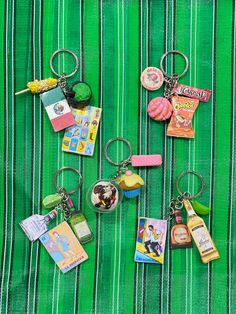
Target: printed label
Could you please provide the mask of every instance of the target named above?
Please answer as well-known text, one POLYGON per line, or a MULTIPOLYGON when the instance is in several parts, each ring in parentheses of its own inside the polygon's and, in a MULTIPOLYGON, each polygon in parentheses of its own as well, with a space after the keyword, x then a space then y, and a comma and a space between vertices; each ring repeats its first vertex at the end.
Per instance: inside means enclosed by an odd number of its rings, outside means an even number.
POLYGON ((175 228, 174 233, 174 237, 176 242, 179 243, 183 243, 187 242, 189 237, 188 233, 186 229, 182 227, 177 227, 179 228, 175 228))
POLYGON ((193 237, 197 245, 199 250, 202 255, 208 254, 209 252, 214 250, 214 246, 210 236, 204 225, 198 225, 191 230, 192 232, 193 237))
POLYGON ((74 227, 79 237, 79 238, 83 238, 83 237, 91 234, 90 230, 86 221, 83 221, 79 223, 74 225, 73 227, 74 227))
POLYGON ((39 217, 35 215, 34 215, 22 221, 20 224, 23 229, 28 237, 31 241, 35 241, 37 239, 44 233, 47 231, 47 226, 45 222, 43 217, 39 217))

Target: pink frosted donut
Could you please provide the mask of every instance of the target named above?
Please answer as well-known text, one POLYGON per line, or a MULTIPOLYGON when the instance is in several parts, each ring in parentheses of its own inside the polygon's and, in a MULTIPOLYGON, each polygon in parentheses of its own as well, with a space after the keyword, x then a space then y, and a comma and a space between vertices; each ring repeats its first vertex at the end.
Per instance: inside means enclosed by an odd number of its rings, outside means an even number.
POLYGON ((166 98, 162 97, 156 97, 149 102, 147 110, 149 116, 153 119, 157 121, 162 121, 167 119, 171 117, 173 111, 171 103, 166 98))

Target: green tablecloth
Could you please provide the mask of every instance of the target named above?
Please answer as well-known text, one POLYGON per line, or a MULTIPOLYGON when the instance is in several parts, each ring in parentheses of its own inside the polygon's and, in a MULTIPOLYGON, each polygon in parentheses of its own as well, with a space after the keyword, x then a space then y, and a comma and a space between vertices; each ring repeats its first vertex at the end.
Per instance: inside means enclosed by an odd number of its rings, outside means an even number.
MULTIPOLYGON (((235 3, 229 0, 212 1, 202 0, 195 1, 179 0, 166 1, 156 0, 145 1, 47 0, 1 0, 0 5, 0 26, 1 106, 0 127, 1 131, 0 232, 0 304, 2 313, 151 313, 236 313, 235 267, 236 241, 235 224, 235 127, 235 3), (160 218, 166 210, 170 198, 175 194, 175 180, 180 171, 194 169, 204 176, 206 187, 200 201, 213 208, 212 214, 205 219, 222 258, 208 265, 202 264, 196 246, 192 249, 171 251, 167 245, 164 266, 135 264, 133 260, 134 254, 137 216, 160 218), (93 104, 103 108, 102 120, 94 157, 82 157, 61 152, 61 143, 64 132, 54 133, 38 97, 27 94, 15 97, 14 92, 23 89, 28 81, 52 76, 49 66, 50 55, 57 49, 65 47, 78 53, 80 61, 79 71, 69 82, 79 79, 89 82, 93 91, 93 104), (41 204, 42 198, 54 192, 53 175, 62 165, 70 165, 80 169, 83 176, 83 185, 80 193, 72 196, 76 206, 84 211, 95 234, 94 240, 85 246, 89 260, 65 275, 60 272, 46 251, 39 243, 31 244, 21 230, 18 223, 33 213, 46 213, 41 204), (150 120, 145 112, 149 99, 162 94, 162 90, 149 93, 140 86, 139 77, 142 70, 149 65, 158 66, 163 53, 174 48, 180 50, 188 56, 190 64, 189 71, 180 81, 193 86, 212 89, 213 93, 209 104, 201 103, 194 117, 195 140, 174 139, 165 137, 167 124, 150 120), (104 145, 109 138, 122 135, 131 141, 134 153, 161 153, 164 161, 162 167, 139 170, 146 183, 139 199, 125 200, 117 211, 109 215, 97 215, 88 208, 86 201, 86 191, 96 179, 111 176, 117 170, 105 160, 103 153, 104 145)), ((68 72, 72 65, 61 58, 59 68, 68 72)), ((62 184, 66 186, 70 180, 65 174, 62 184)))

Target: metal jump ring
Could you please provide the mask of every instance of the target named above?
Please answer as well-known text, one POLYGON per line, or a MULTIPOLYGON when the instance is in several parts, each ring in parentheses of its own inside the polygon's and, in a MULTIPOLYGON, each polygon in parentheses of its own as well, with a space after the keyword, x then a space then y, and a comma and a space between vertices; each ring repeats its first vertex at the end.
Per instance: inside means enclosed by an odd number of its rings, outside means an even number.
POLYGON ((56 55, 60 53, 65 52, 70 54, 74 57, 75 61, 75 67, 73 72, 69 74, 64 76, 66 78, 68 78, 74 75, 77 71, 79 67, 79 61, 77 55, 72 51, 68 49, 59 49, 55 51, 52 55, 50 59, 50 67, 52 71, 57 77, 61 77, 61 75, 54 70, 53 65, 53 60, 56 55))
POLYGON ((204 189, 204 180, 202 176, 196 172, 191 170, 187 170, 187 171, 182 172, 178 177, 176 181, 176 188, 179 194, 182 195, 186 199, 190 199, 188 200, 194 199, 200 196, 202 193, 204 189), (201 183, 201 187, 199 192, 191 196, 189 193, 189 196, 184 195, 184 193, 180 190, 179 185, 180 180, 186 175, 189 175, 187 174, 192 174, 196 176, 200 179, 201 183))
POLYGON ((176 50, 170 50, 172 51, 167 51, 166 53, 162 55, 160 62, 160 68, 163 73, 165 77, 170 78, 179 78, 181 77, 187 72, 189 64, 188 59, 186 55, 180 51, 176 50), (186 65, 184 70, 181 74, 177 75, 178 74, 168 75, 166 71, 164 71, 163 67, 163 63, 164 59, 170 54, 178 54, 184 58, 186 65))
POLYGON ((106 157, 107 161, 116 166, 122 166, 122 165, 130 163, 130 159, 132 155, 132 148, 130 142, 122 137, 117 137, 109 140, 106 144, 104 151, 105 159, 106 157), (111 143, 115 141, 121 141, 127 144, 129 149, 129 151, 130 153, 128 158, 124 160, 117 163, 113 161, 112 161, 108 155, 108 148, 111 143))
POLYGON ((54 176, 54 184, 56 188, 56 189, 58 192, 62 189, 57 185, 57 178, 60 173, 65 170, 70 170, 74 171, 78 174, 79 178, 79 183, 76 189, 75 189, 69 192, 67 190, 66 193, 70 195, 73 194, 79 190, 82 184, 82 176, 78 169, 75 168, 70 166, 66 166, 64 167, 63 167, 58 170, 57 171, 54 176))

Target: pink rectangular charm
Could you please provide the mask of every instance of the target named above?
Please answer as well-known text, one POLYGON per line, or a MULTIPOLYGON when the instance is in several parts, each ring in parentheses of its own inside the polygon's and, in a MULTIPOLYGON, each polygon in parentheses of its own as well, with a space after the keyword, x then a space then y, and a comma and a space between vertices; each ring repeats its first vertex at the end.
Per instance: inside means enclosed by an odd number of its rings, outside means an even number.
POLYGON ((161 155, 155 154, 151 154, 153 155, 132 155, 131 160, 131 165, 134 167, 153 166, 158 166, 162 164, 162 159, 161 155))
POLYGON ((206 90, 200 89, 182 84, 176 83, 173 88, 172 91, 174 93, 178 93, 176 94, 181 95, 192 98, 197 99, 200 101, 204 102, 208 102, 210 98, 211 94, 211 92, 210 90, 206 90))

